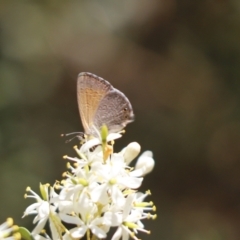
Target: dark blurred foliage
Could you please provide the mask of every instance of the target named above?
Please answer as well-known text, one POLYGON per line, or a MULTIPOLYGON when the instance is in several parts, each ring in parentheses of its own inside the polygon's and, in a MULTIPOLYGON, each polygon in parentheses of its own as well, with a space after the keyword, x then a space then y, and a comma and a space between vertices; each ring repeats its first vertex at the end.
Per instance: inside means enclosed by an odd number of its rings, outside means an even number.
POLYGON ((33 1, 1 0, 0 5, 0 156, 1 165, 0 172, 1 193, 0 218, 1 222, 11 215, 19 225, 29 224, 32 218, 20 219, 24 210, 31 201, 22 199, 26 186, 31 186, 37 193, 39 182, 53 184, 56 179, 60 179, 66 163, 61 157, 66 154, 76 156, 72 146, 79 142, 75 141, 66 144, 59 134, 82 130, 76 99, 76 79, 79 72, 88 71, 105 78, 129 97, 135 111, 136 121, 128 126, 125 136, 116 142, 115 150, 118 151, 132 141, 138 141, 142 147, 142 151, 152 149, 156 163, 155 169, 144 181, 142 191, 149 189, 153 192, 151 197, 156 204, 158 217, 155 221, 146 221, 147 228, 152 232, 150 236, 142 235, 141 239, 184 240, 240 240, 240 65, 240 2, 236 0, 113 0, 33 1))

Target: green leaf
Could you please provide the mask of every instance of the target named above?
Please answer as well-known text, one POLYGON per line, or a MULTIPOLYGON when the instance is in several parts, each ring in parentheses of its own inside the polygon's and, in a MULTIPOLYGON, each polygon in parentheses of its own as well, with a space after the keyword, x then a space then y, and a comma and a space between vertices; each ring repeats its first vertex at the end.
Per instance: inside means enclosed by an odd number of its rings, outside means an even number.
POLYGON ((34 240, 33 236, 31 234, 28 230, 29 229, 27 229, 23 227, 19 227, 19 230, 18 231, 21 235, 21 239, 28 240, 34 240))

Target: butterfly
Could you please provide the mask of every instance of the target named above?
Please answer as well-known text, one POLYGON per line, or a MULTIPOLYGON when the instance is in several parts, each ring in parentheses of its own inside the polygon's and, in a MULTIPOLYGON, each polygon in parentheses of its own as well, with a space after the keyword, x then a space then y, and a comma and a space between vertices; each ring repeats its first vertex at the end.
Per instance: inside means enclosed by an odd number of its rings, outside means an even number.
POLYGON ((84 129, 84 133, 87 135, 98 136, 100 130, 103 125, 106 125, 109 133, 115 133, 120 131, 127 126, 126 125, 134 120, 134 115, 132 107, 130 102, 126 96, 120 91, 112 86, 109 82, 102 78, 98 76, 87 72, 83 72, 78 75, 77 84, 77 97, 79 110, 82 123, 84 129))

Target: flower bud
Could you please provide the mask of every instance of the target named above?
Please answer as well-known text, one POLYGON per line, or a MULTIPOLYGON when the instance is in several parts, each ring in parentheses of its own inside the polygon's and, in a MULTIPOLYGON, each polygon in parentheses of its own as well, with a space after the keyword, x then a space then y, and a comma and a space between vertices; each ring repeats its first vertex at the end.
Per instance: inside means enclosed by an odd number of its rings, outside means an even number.
POLYGON ((126 148, 124 148, 122 152, 123 152, 123 156, 125 160, 126 164, 130 164, 131 161, 136 158, 138 154, 139 154, 141 149, 140 145, 136 142, 134 142, 130 143, 126 148))
POLYGON ((140 170, 141 168, 142 172, 142 176, 143 176, 149 173, 153 170, 155 163, 154 158, 153 160, 153 155, 151 151, 145 151, 138 159, 136 164, 135 167, 136 170, 140 170))

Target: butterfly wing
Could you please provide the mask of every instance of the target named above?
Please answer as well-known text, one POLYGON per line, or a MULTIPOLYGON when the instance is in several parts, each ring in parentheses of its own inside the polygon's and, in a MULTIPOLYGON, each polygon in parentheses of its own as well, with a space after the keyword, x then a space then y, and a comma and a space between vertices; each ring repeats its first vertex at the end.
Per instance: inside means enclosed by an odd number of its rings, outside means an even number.
POLYGON ((94 125, 98 128, 96 129, 100 129, 103 124, 107 125, 109 132, 117 132, 123 129, 126 125, 134 120, 134 116, 133 111, 131 104, 128 99, 123 93, 118 90, 114 88, 112 88, 102 99, 97 109, 96 114, 94 117, 94 125))
POLYGON ((97 110, 101 101, 109 91, 113 88, 110 83, 109 83, 105 80, 93 74, 85 72, 79 74, 77 82, 77 93, 78 105, 81 118, 84 129, 86 134, 92 135, 96 135, 94 126, 97 127, 94 123, 94 119, 97 110))

